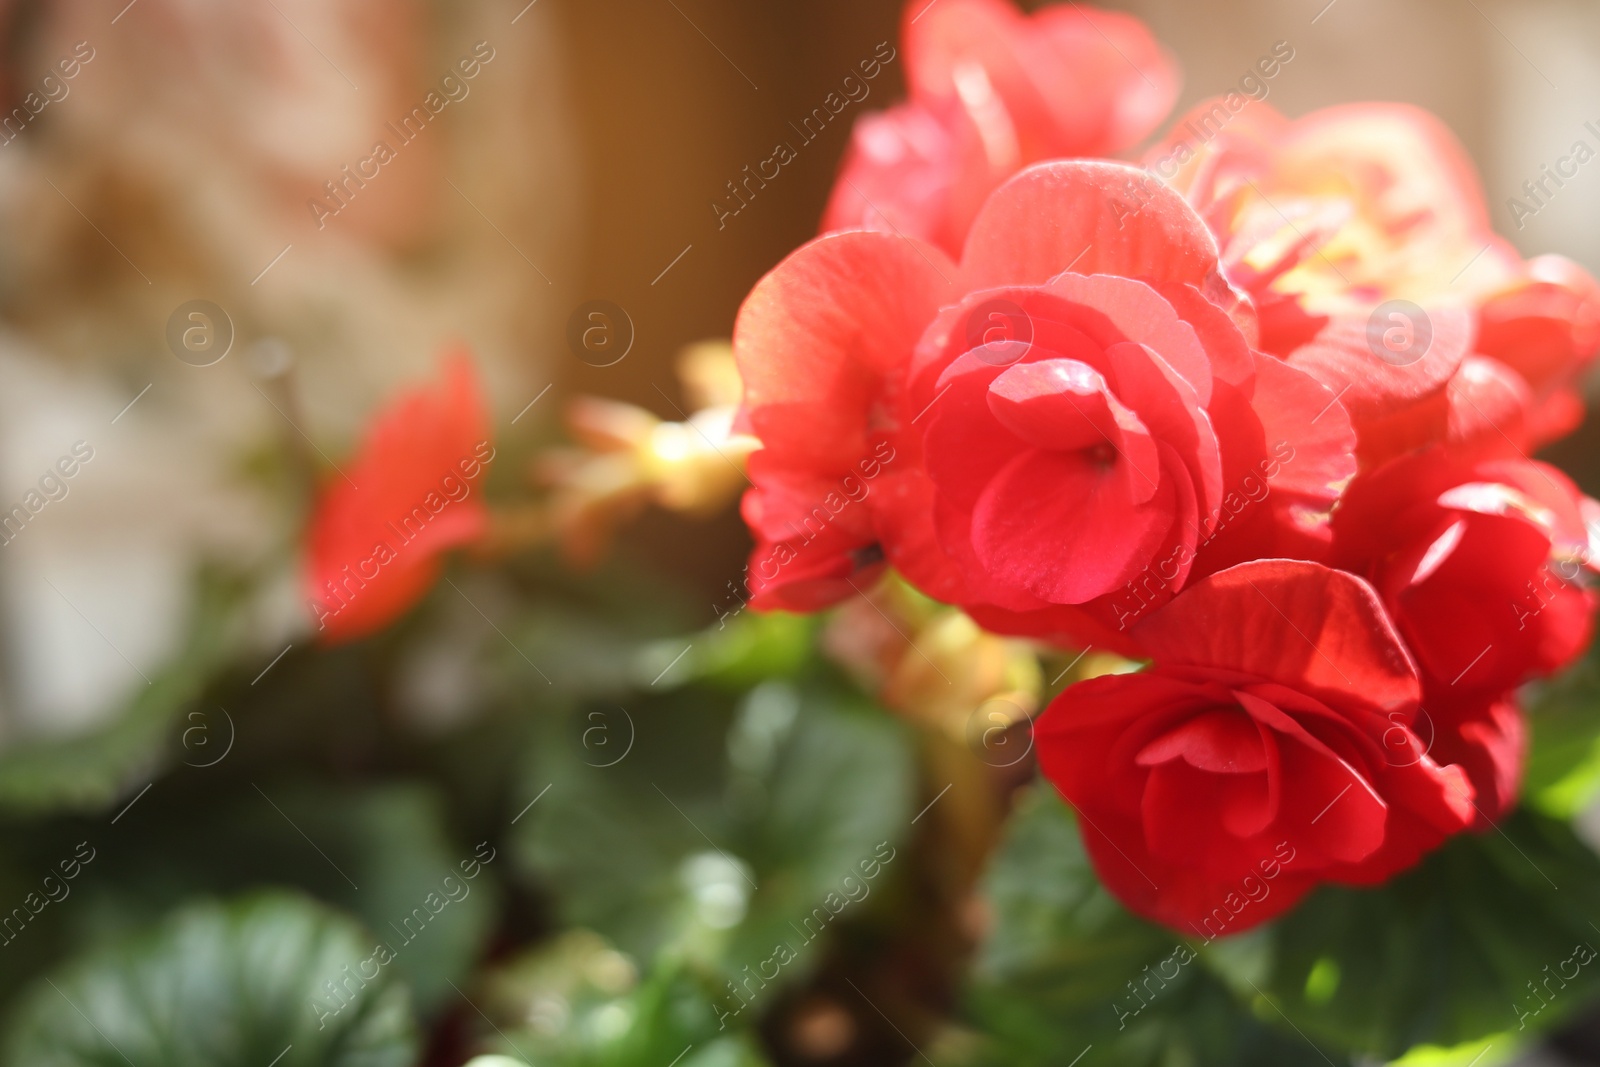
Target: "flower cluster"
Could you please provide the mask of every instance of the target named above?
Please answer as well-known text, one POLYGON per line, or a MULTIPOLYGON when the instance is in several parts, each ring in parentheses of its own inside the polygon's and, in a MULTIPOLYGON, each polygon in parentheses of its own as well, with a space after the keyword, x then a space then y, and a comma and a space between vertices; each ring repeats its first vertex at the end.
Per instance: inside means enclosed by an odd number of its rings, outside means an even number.
POLYGON ((1204 103, 1139 165, 1104 159, 1150 133, 1177 95, 1174 65, 1137 21, 1071 4, 1023 17, 1000 0, 949 0, 908 12, 904 35, 910 102, 859 120, 819 237, 795 251, 756 285, 738 314, 733 347, 746 388, 737 426, 759 440, 742 509, 757 541, 754 558, 788 561, 751 575, 752 607, 812 612, 865 592, 887 569, 991 631, 1149 660, 1147 670, 1081 681, 1058 696, 1037 724, 1042 771, 1077 810, 1087 847, 1105 884, 1137 913, 1196 933, 1215 914, 1231 934, 1273 917, 1320 883, 1373 884, 1393 876, 1455 833, 1492 824, 1516 802, 1526 735, 1516 687, 1571 663, 1589 640, 1597 504, 1530 451, 1574 429, 1583 412, 1577 382, 1600 348, 1600 287, 1575 264, 1549 256, 1526 262, 1490 231, 1482 193, 1461 148, 1433 117, 1396 104, 1335 108, 1292 121, 1239 93, 1204 103), (810 523, 823 499, 864 461, 889 455, 861 503, 810 523), (1270 897, 1241 913, 1226 902, 1283 846, 1293 850, 1270 897))

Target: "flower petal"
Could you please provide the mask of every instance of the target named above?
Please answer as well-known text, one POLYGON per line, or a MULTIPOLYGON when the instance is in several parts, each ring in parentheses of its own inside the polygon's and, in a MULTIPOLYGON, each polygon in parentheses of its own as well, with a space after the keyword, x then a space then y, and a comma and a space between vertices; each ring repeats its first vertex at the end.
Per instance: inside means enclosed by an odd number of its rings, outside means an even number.
POLYGON ((1277 682, 1332 703, 1354 702, 1384 710, 1414 706, 1421 695, 1416 669, 1372 587, 1356 576, 1315 563, 1284 560, 1264 560, 1238 565, 1201 580, 1135 627, 1135 637, 1156 661, 1169 665, 1196 665, 1239 671, 1277 682))
POLYGON ((793 459, 799 457, 818 472, 845 473, 869 453, 870 430, 884 416, 874 410, 885 377, 906 367, 920 334, 950 294, 957 271, 941 251, 912 240, 872 232, 849 232, 816 238, 793 253, 758 282, 741 307, 734 333, 735 354, 745 386, 741 423, 770 447, 793 459))
POLYGON ((962 261, 975 287, 1043 283, 1066 270, 1081 274, 1107 274, 1192 285, 1208 296, 1230 306, 1234 299, 1220 275, 1216 243, 1198 215, 1178 195, 1143 170, 1123 164, 1077 160, 1038 164, 1022 171, 994 193, 982 208, 969 234, 962 261))

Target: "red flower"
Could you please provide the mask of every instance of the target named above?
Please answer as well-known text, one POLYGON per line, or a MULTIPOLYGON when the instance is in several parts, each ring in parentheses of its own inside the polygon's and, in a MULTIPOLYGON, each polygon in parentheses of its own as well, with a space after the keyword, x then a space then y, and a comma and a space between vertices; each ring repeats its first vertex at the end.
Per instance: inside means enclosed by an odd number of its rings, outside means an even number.
POLYGON ((1354 469, 1349 421, 1331 393, 1302 372, 1252 352, 1228 311, 1236 302, 1218 274, 1215 246, 1200 220, 1179 198, 1132 167, 1077 161, 1033 166, 994 193, 974 225, 959 267, 930 246, 874 232, 821 237, 791 255, 752 290, 735 327, 735 352, 747 387, 742 419, 765 447, 753 457, 745 510, 759 541, 751 567, 758 606, 811 610, 848 595, 885 559, 927 594, 965 608, 991 629, 1126 647, 1125 626, 1199 574, 1287 546, 1309 554, 1322 550, 1326 511, 1354 469))
POLYGON ((1239 932, 1283 912, 1319 881, 1370 884, 1389 878, 1473 820, 1472 788, 1460 768, 1437 765, 1413 731, 1421 691, 1416 671, 1371 587, 1349 574, 1311 563, 1266 559, 1232 568, 1201 581, 1136 627, 1136 637, 1154 659, 1154 668, 1141 674, 1105 676, 1074 685, 1055 700, 1039 722, 1037 744, 1042 771, 1080 814, 1084 841, 1103 883, 1134 912, 1206 938, 1239 932))
POLYGON ((1140 142, 1167 114, 1178 96, 1179 78, 1175 62, 1137 18, 1076 3, 1047 7, 1028 17, 1004 0, 913 0, 906 8, 902 33, 911 102, 860 119, 824 218, 823 231, 864 227, 915 236, 958 255, 967 230, 987 195, 1023 166, 1048 159, 1111 155, 1140 142))
POLYGON ((1476 812, 1475 829, 1487 830, 1515 807, 1526 762, 1528 735, 1526 718, 1512 694, 1448 693, 1433 697, 1425 695, 1425 711, 1415 729, 1435 763, 1460 765, 1474 787, 1476 812))
POLYGON ((399 395, 375 415, 359 453, 323 489, 307 535, 305 589, 323 642, 338 643, 362 637, 386 626, 423 596, 436 579, 443 551, 478 539, 487 527, 488 511, 473 485, 494 457, 485 402, 469 357, 463 351, 442 362, 440 381, 399 395))
POLYGON ((1529 679, 1558 671, 1580 655, 1590 640, 1595 597, 1583 572, 1594 567, 1585 516, 1595 508, 1559 470, 1530 460, 1478 460, 1437 446, 1389 463, 1353 482, 1334 518, 1336 560, 1372 581, 1417 661, 1423 682, 1427 724, 1418 728, 1435 759, 1462 765, 1479 795, 1479 825, 1488 825, 1514 806, 1526 747, 1526 727, 1509 689, 1529 679))
POLYGON ((1593 506, 1560 470, 1528 460, 1471 460, 1436 447, 1394 461, 1355 480, 1334 516, 1335 558, 1339 565, 1371 580, 1415 656, 1432 703, 1448 694, 1453 702, 1463 693, 1497 694, 1532 678, 1557 671, 1575 659, 1588 644, 1595 600, 1581 573, 1594 565, 1584 513, 1593 506))
POLYGON ((1362 461, 1369 466, 1437 440, 1512 455, 1570 431, 1582 413, 1571 383, 1600 350, 1600 287, 1578 266, 1554 256, 1524 263, 1509 243, 1495 235, 1472 163, 1447 128, 1425 111, 1398 104, 1359 104, 1325 109, 1291 122, 1263 103, 1230 110, 1215 100, 1197 106, 1146 159, 1149 168, 1184 192, 1220 237, 1226 274, 1251 295, 1261 312, 1261 348, 1284 357, 1339 392, 1357 427, 1362 461))
POLYGON ((1513 369, 1530 387, 1528 440, 1536 445, 1559 438, 1577 427, 1583 416, 1584 404, 1574 385, 1579 376, 1591 366, 1600 350, 1600 284, 1579 266, 1559 256, 1541 256, 1527 262, 1497 291, 1484 298, 1479 309, 1477 350, 1513 369))
POLYGON ((860 116, 852 130, 851 141, 823 216, 821 232, 856 229, 870 229, 916 237, 957 256, 968 228, 987 194, 1021 165, 1018 152, 1002 151, 1000 160, 991 160, 979 124, 964 107, 938 106, 912 101, 860 116))

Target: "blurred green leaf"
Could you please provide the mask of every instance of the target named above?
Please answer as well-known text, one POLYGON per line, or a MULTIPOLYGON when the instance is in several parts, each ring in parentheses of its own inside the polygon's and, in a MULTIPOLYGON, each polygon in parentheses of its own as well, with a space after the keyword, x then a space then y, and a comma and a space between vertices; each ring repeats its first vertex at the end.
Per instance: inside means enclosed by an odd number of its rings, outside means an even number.
POLYGON ((1274 962, 1255 999, 1258 1014, 1269 1020, 1280 1013, 1310 1038, 1340 1043, 1383 1058, 1397 1057, 1420 1045, 1450 1048, 1476 1042, 1478 1052, 1506 1031, 1523 1035, 1548 1028, 1600 997, 1600 958, 1581 959, 1600 945, 1600 933, 1590 920, 1600 902, 1600 859, 1562 823, 1526 810, 1509 817, 1498 831, 1458 837, 1430 856, 1414 871, 1370 891, 1325 886, 1274 925, 1274 962))
POLYGON ((288 885, 354 912, 396 955, 394 969, 408 980, 421 1010, 428 1011, 453 992, 450 981, 462 982, 482 951, 498 907, 495 863, 476 865, 472 847, 450 840, 440 796, 428 786, 397 784, 356 789, 269 781, 197 804, 184 792, 152 795, 103 847, 90 897, 89 937, 105 936, 151 920, 170 901, 200 894, 230 893, 262 885, 288 885), (462 860, 478 873, 473 879, 463 877, 462 860))
POLYGON ((652 960, 663 950, 695 961, 730 982, 748 968, 769 971, 756 987, 793 980, 816 964, 807 943, 848 908, 858 916, 909 827, 914 769, 905 728, 846 689, 818 680, 799 685, 769 680, 738 701, 716 688, 689 687, 624 706, 591 705, 564 719, 551 719, 530 764, 526 802, 542 796, 522 817, 512 840, 519 864, 553 891, 563 923, 596 929, 636 959, 652 960))
POLYGON ((166 750, 176 750, 179 719, 240 648, 240 615, 250 587, 248 580, 211 571, 200 574, 185 648, 133 695, 126 708, 104 725, 84 734, 25 742, 0 751, 0 814, 36 815, 61 811, 94 812, 109 808, 141 774, 150 774, 166 750))
MULTIPOLYGON (((969 1007, 981 1030, 1018 1065, 1068 1062, 1087 1045, 1106 1042, 1121 1031, 1120 1011, 1132 1010, 1128 984, 1175 949, 1178 939, 1130 915, 1101 886, 1082 847, 1073 814, 1050 788, 1035 784, 1018 805, 984 880, 983 891, 994 925, 980 947, 972 968, 969 1007)), ((1183 983, 1193 980, 1192 964, 1181 973, 1183 983)))
POLYGON ((1100 886, 1081 848, 1070 811, 1047 788, 1037 786, 1019 808, 987 878, 987 894, 996 922, 974 965, 969 1018, 983 1040, 969 1063, 1050 1064, 1069 1061, 1087 1046, 1113 1050, 1119 1063, 1319 1063, 1356 1053, 1422 1065, 1467 1064, 1488 1048, 1496 1060, 1600 997, 1600 932, 1589 919, 1600 899, 1600 860, 1564 823, 1528 810, 1512 816, 1497 832, 1457 837, 1406 875, 1374 889, 1323 888, 1274 924, 1208 944, 1191 943, 1127 914, 1100 886), (1140 977, 1182 943, 1198 953, 1177 978, 1150 986, 1140 977))
POLYGON ((1039 983, 1050 986, 1052 999, 1063 1014, 1074 1014, 1086 1007, 1115 1021, 1109 1006, 1145 963, 1172 951, 1178 937, 1131 915, 1101 886, 1083 849, 1073 813, 1049 787, 1038 784, 1030 789, 1010 821, 1006 837, 985 879, 985 894, 995 916, 995 925, 975 960, 975 977, 982 981, 1039 983))
POLYGON ((1501 1067, 1514 1061, 1526 1050, 1532 1038, 1531 1034, 1510 1032, 1468 1042, 1462 1045, 1446 1048, 1435 1046, 1418 1046, 1399 1059, 1392 1061, 1391 1067, 1501 1067))
POLYGON ((1523 787, 1525 802, 1555 817, 1570 818, 1583 809, 1600 791, 1600 661, 1594 648, 1575 666, 1557 678, 1530 687, 1526 703, 1531 734, 1530 752, 1523 787))
POLYGON ((1228 1064, 1232 1067, 1283 1067, 1326 1063, 1321 1052, 1294 1035, 1282 1035, 1252 1018, 1203 965, 1207 948, 1129 914, 1100 884, 1083 849, 1073 813, 1047 785, 1030 787, 1011 819, 1005 837, 985 877, 983 890, 994 924, 975 958, 967 1000, 967 1020, 973 1031, 951 1041, 966 1067, 1061 1067, 1093 1048, 1095 1060, 1126 1067, 1228 1064))
POLYGON ((684 643, 690 644, 686 655, 660 681, 675 686, 697 681, 733 691, 747 690, 767 680, 796 678, 812 660, 821 617, 778 612, 762 613, 746 610, 703 631, 689 643, 668 639, 653 644, 641 658, 642 684, 649 684, 660 666, 670 663, 684 643))
POLYGON ((477 634, 483 658, 495 667, 493 674, 508 692, 523 692, 541 701, 570 695, 615 696, 650 682, 655 672, 637 678, 647 665, 640 662, 656 642, 676 637, 707 619, 710 611, 693 604, 660 573, 611 558, 591 572, 578 573, 557 556, 534 553, 519 559, 513 567, 495 572, 463 568, 433 590, 418 619, 477 634))
POLYGON ((563 935, 502 965, 485 978, 481 1003, 494 1023, 481 1034, 488 1043, 540 1067, 666 1067, 669 1063, 699 1067, 764 1067, 766 1061, 750 1033, 722 1027, 710 990, 690 971, 666 960, 641 982, 632 962, 591 931, 577 930, 563 935))
POLYGON ((727 751, 732 773, 724 803, 733 853, 752 866, 758 888, 753 892, 745 921, 732 931, 726 975, 736 979, 746 965, 758 973, 775 958, 779 966, 788 952, 796 953, 795 972, 802 975, 818 961, 809 946, 838 916, 858 915, 870 896, 890 880, 898 844, 909 834, 916 777, 906 728, 847 691, 797 688, 781 683, 767 683, 749 692, 728 736, 727 751))
POLYGON ((544 718, 524 777, 527 793, 512 805, 520 812, 508 838, 516 865, 553 893, 557 916, 564 925, 594 928, 635 958, 648 959, 691 917, 679 870, 685 857, 711 848, 696 826, 706 827, 712 816, 700 809, 716 803, 725 779, 723 740, 732 717, 732 699, 681 692, 647 702, 627 701, 634 706, 586 704, 574 714, 544 718))
POLYGON ((209 901, 187 905, 147 934, 119 945, 95 949, 45 977, 19 1005, 7 1027, 5 1063, 33 1067, 106 1067, 117 1062, 156 1067, 411 1067, 418 1053, 407 992, 391 970, 380 968, 372 978, 351 977, 372 952, 372 939, 354 921, 302 897, 270 892, 224 904, 209 901), (331 991, 339 980, 345 983, 342 998, 331 991))

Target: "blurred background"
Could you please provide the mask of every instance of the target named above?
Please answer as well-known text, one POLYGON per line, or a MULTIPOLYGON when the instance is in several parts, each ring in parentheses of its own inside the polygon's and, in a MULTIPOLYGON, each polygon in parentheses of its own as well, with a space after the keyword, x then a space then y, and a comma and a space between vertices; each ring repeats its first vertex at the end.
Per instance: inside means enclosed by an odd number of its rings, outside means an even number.
MULTIPOLYGON (((676 421, 693 408, 674 367, 684 345, 728 337, 739 302, 758 278, 816 230, 851 124, 833 122, 735 215, 727 189, 883 42, 898 46, 898 0, 60 0, 0 0, 0 511, 12 508, 64 454, 92 453, 64 491, 0 548, 0 740, 80 736, 113 718, 186 646, 196 560, 221 560, 268 576, 248 605, 243 657, 261 667, 286 646, 304 648, 308 621, 296 592, 292 551, 308 482, 353 447, 367 414, 400 384, 429 374, 441 349, 465 341, 488 381, 498 433, 516 457, 560 436, 561 410, 579 394, 616 398, 676 421), (594 367, 567 340, 580 306, 599 299, 615 305, 633 342, 620 362, 594 367), (173 345, 198 306, 224 355, 202 367, 173 345)), ((1175 114, 1230 87, 1280 40, 1294 50, 1267 99, 1290 116, 1348 100, 1407 100, 1438 113, 1478 162, 1495 226, 1526 255, 1559 251, 1600 274, 1600 164, 1585 167, 1531 217, 1519 219, 1506 202, 1580 139, 1600 147, 1600 5, 1578 0, 1144 0, 1102 4, 1138 14, 1179 58, 1186 82, 1175 114)), ((682 595, 685 627, 711 625, 749 545, 735 511, 698 521, 653 511, 622 531, 617 555, 682 595)), ((1600 489, 1593 425, 1562 444, 1556 459, 1592 493, 1600 489)), ((902 99, 902 66, 891 61, 843 119, 902 99)), ((448 673, 415 682, 435 711, 459 697, 448 673)))

